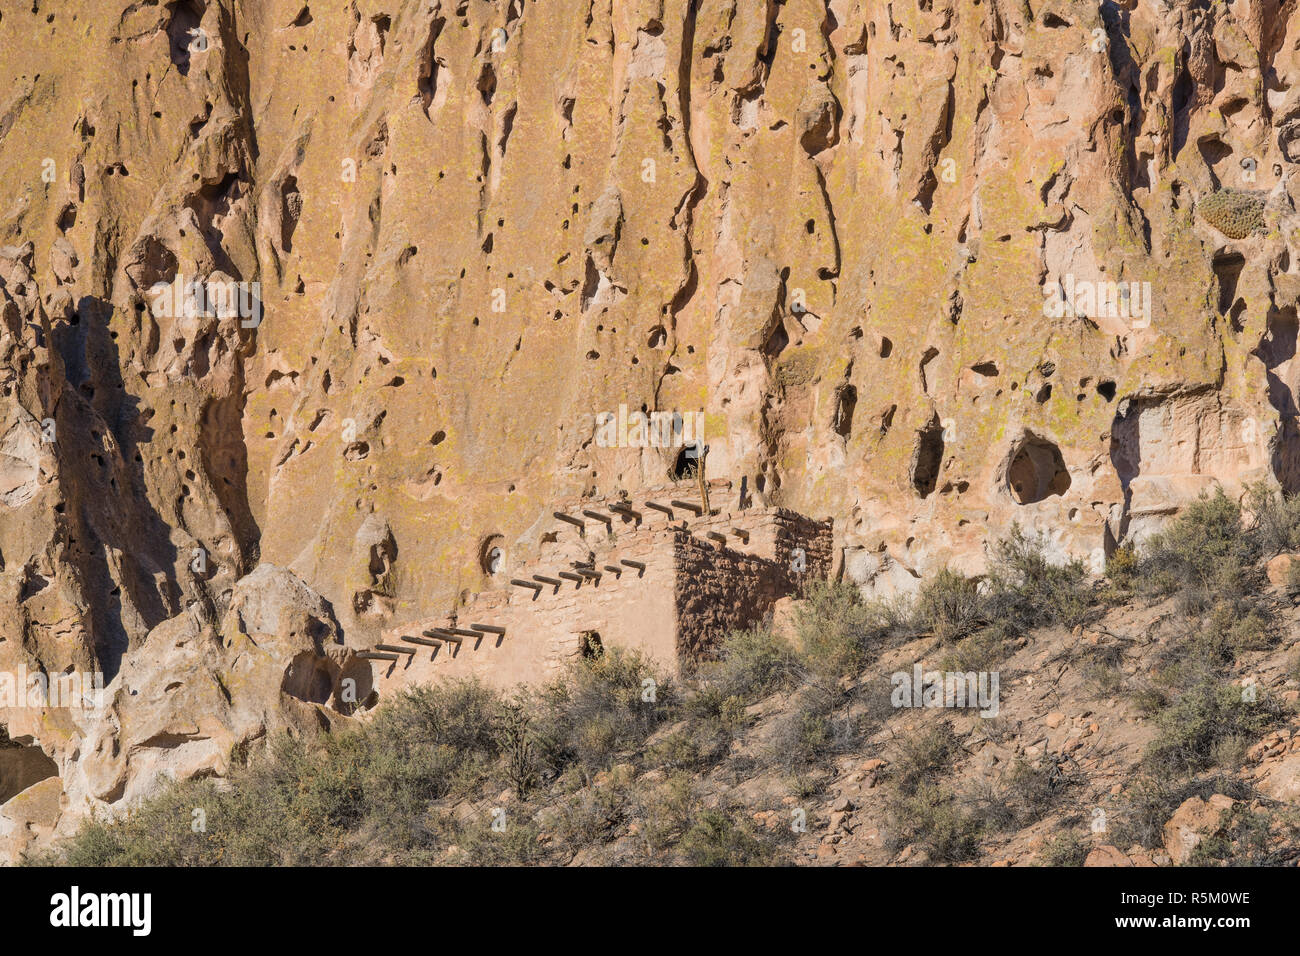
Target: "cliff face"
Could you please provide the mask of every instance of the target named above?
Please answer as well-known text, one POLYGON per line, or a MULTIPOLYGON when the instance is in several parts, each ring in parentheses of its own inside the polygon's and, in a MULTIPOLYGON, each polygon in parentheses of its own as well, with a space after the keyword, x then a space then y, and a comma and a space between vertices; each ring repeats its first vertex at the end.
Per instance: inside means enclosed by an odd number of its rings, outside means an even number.
MULTIPOLYGON (((1016 520, 1050 536, 1054 553, 1096 561, 1217 480, 1233 488, 1259 478, 1300 485, 1296 419, 1298 270, 1288 172, 1300 146, 1300 26, 1289 3, 1129 3, 815 0, 439 0, 334 3, 224 0, 76 5, 0 2, 0 515, 0 666, 116 675, 155 629, 222 635, 241 580, 263 562, 291 572, 286 601, 342 636, 361 647, 394 623, 443 611, 487 583, 483 548, 503 543, 502 568, 541 540, 553 498, 661 486, 678 449, 601 446, 596 416, 621 408, 702 415, 710 475, 731 478, 733 495, 835 519, 839 568, 869 591, 891 591, 946 563, 978 572, 985 539, 1016 520), (197 279, 215 309, 186 309, 185 285, 197 279)), ((48 711, 9 709, 10 737, 35 741, 66 771, 88 730, 48 711)), ((324 706, 320 690, 290 695, 324 706)))

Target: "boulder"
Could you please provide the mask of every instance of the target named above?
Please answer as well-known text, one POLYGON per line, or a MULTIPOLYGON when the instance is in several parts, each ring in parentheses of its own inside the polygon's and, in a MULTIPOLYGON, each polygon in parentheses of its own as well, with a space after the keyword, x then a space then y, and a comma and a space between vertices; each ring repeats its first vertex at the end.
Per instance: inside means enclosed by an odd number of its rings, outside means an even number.
POLYGON ((1222 820, 1224 811, 1231 810, 1236 801, 1222 794, 1213 794, 1208 801, 1197 797, 1190 798, 1183 803, 1165 825, 1163 833, 1164 846, 1173 862, 1178 865, 1186 863, 1192 856, 1195 849, 1204 839, 1222 832, 1222 820))

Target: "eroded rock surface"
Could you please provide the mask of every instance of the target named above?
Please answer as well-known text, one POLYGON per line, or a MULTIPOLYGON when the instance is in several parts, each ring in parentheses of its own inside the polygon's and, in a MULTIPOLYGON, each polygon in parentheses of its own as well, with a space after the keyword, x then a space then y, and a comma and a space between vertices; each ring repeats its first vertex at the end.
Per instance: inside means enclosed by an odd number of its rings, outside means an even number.
POLYGON ((1145 535, 1212 483, 1300 486, 1294 168, 1300 117, 1300 21, 1285 6, 944 0, 918 5, 841 0, 353 0, 185 0, 81 5, 0 2, 0 668, 105 674, 111 703, 97 722, 30 707, 0 712, 12 740, 35 741, 60 768, 67 803, 120 803, 161 774, 222 773, 228 749, 280 724, 311 723, 334 704, 344 647, 366 647, 395 622, 444 613, 487 585, 485 541, 510 558, 556 498, 661 485, 674 469, 677 449, 599 446, 594 415, 623 406, 704 414, 710 473, 731 478, 738 501, 834 517, 838 569, 871 592, 905 590, 945 563, 977 573, 987 540, 1016 521, 1049 537, 1053 554, 1099 562, 1120 542, 1145 535), (213 310, 178 307, 190 282, 213 310))

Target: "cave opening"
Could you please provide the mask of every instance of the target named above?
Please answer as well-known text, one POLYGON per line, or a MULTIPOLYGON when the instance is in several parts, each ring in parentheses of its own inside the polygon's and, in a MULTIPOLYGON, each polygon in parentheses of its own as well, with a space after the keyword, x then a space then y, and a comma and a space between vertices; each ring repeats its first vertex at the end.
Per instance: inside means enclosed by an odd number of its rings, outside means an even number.
POLYGON ((916 447, 913 453, 911 472, 911 480, 914 488, 921 498, 926 498, 935 490, 944 454, 944 430, 936 414, 918 434, 916 447))
POLYGON ((1051 496, 1062 496, 1070 486, 1071 480, 1062 455, 1057 445, 1039 436, 1028 434, 1017 444, 1010 458, 1006 473, 1007 488, 1014 500, 1022 505, 1040 502, 1051 496))

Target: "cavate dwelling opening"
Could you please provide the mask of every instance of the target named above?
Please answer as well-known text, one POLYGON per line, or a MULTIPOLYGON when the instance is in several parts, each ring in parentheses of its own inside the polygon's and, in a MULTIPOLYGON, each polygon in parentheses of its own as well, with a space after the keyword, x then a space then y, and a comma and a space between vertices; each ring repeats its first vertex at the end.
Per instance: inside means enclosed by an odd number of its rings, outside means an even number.
POLYGON ((790 338, 783 323, 778 322, 768 337, 762 349, 769 359, 776 359, 790 345, 790 338))
POLYGON ((596 631, 583 631, 580 638, 580 654, 583 659, 595 659, 603 656, 604 650, 601 635, 596 631))
POLYGON ((492 535, 485 540, 480 547, 479 560, 480 567, 484 574, 491 576, 499 573, 503 567, 504 559, 503 538, 499 535, 492 535))
POLYGON ((835 394, 835 409, 832 418, 832 427, 836 434, 847 439, 851 435, 853 414, 856 406, 857 398, 857 389, 852 385, 845 383, 838 387, 835 394))
POLYGON ((693 442, 685 445, 679 450, 671 470, 671 476, 675 482, 694 478, 697 474, 699 450, 697 444, 693 442))
POLYGON ((1279 433, 1272 446, 1271 463, 1273 471, 1286 493, 1293 494, 1300 490, 1300 424, 1297 419, 1300 414, 1297 392, 1300 388, 1300 362, 1296 361, 1297 338, 1300 333, 1300 319, 1292 306, 1281 309, 1271 308, 1266 318, 1266 332, 1253 352, 1265 365, 1269 402, 1279 412, 1280 422, 1279 433))
POLYGON ((281 187, 282 209, 281 234, 281 244, 285 252, 291 252, 293 235, 301 217, 303 205, 302 195, 298 188, 296 177, 288 176, 281 187))
POLYGON ((1218 312, 1222 315, 1227 315, 1235 300, 1238 281, 1245 264, 1245 256, 1240 253, 1228 253, 1217 256, 1211 264, 1216 278, 1218 312))
POLYGON ((1006 475, 1007 487, 1014 500, 1023 505, 1039 502, 1051 496, 1061 496, 1070 486, 1071 481, 1059 448, 1054 443, 1035 435, 1027 434, 1012 451, 1006 475))
POLYGON ((1289 307, 1284 309, 1271 309, 1266 319, 1266 332, 1253 352, 1265 365, 1270 403, 1284 416, 1293 417, 1300 413, 1294 394, 1295 379, 1293 369, 1300 323, 1295 309, 1289 307))
POLYGON ((943 428, 936 414, 918 434, 916 446, 913 453, 910 471, 912 485, 921 498, 925 498, 935 491, 944 453, 943 428))
POLYGON ((207 52, 210 44, 209 38, 200 28, 204 8, 194 0, 182 0, 171 5, 171 15, 166 27, 169 41, 169 54, 171 61, 181 76, 187 76, 191 65, 191 54, 207 52))

